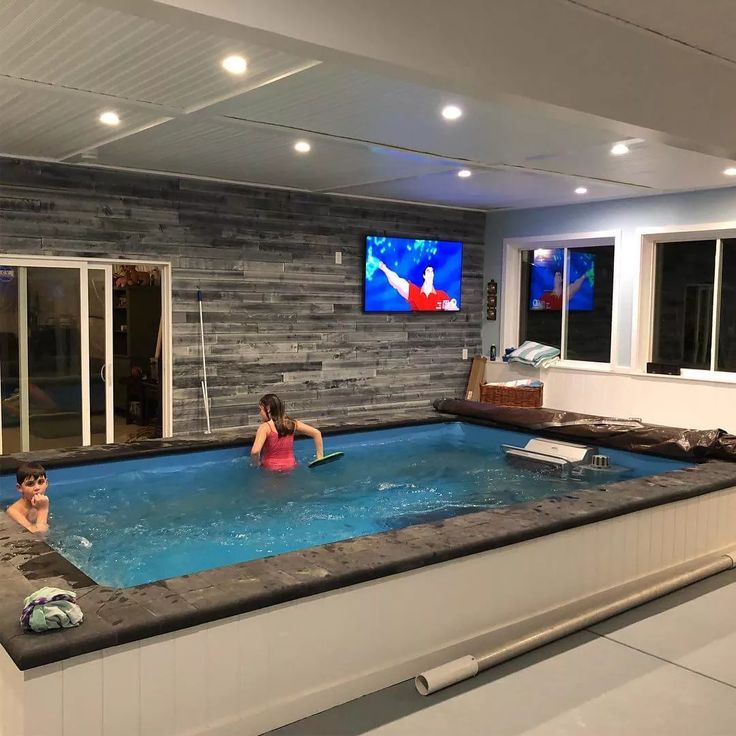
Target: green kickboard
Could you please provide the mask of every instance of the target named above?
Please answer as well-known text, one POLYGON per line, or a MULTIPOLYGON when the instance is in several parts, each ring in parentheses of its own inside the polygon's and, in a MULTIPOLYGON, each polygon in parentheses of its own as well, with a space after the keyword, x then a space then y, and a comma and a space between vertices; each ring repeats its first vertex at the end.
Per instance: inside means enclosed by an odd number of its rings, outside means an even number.
POLYGON ((344 452, 333 452, 322 457, 314 460, 308 463, 308 467, 311 468, 317 467, 338 460, 344 456, 344 452))

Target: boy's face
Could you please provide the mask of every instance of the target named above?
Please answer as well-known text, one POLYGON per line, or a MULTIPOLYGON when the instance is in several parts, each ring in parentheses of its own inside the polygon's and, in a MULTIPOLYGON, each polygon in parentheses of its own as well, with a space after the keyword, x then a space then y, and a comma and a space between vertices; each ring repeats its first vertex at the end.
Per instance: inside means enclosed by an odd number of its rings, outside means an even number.
POLYGON ((22 483, 17 484, 17 489, 21 494, 25 500, 30 502, 35 495, 45 495, 48 485, 46 474, 37 476, 27 476, 22 483))

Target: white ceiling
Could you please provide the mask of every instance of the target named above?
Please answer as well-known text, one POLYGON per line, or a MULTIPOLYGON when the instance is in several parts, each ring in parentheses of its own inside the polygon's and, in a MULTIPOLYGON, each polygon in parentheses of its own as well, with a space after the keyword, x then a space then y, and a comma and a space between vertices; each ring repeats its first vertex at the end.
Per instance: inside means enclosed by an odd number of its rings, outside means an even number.
MULTIPOLYGON (((729 185, 721 172, 731 161, 633 138, 629 156, 611 157, 609 149, 619 138, 605 120, 568 119, 563 112, 515 101, 483 101, 337 64, 300 57, 196 29, 185 28, 74 0, 0 0, 0 154, 205 177, 255 184, 482 209, 537 206, 582 201, 573 189, 585 185, 587 200, 729 185), (248 72, 240 78, 221 70, 221 58, 235 52, 248 58, 248 72), (464 109, 462 119, 448 124, 438 113, 447 102, 464 109), (97 122, 100 112, 112 109, 121 116, 121 125, 112 129, 97 122), (292 146, 299 139, 308 139, 313 148, 307 156, 294 153, 292 146), (460 180, 455 173, 466 166, 474 175, 460 180)), ((597 11, 622 12, 631 4, 622 0, 584 0, 597 11)), ((651 4, 682 6, 682 33, 692 21, 685 0, 657 0, 651 4)), ((717 48, 720 38, 715 27, 706 39, 717 48)), ((640 10, 637 16, 640 22, 659 20, 640 10)))
POLYGON ((736 62, 736 49, 734 45, 736 34, 736 6, 732 0, 648 0, 637 2, 630 0, 574 0, 581 5, 648 30, 661 34, 675 41, 686 44, 731 61, 736 62))

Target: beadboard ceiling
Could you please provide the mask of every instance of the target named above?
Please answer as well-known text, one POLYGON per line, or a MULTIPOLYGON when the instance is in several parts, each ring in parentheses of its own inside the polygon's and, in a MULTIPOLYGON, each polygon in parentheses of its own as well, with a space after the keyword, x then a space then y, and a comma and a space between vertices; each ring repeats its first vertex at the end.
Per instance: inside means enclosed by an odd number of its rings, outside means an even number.
MULTIPOLYGON (((456 95, 447 90, 406 82, 340 63, 297 56, 191 27, 182 27, 105 6, 71 0, 0 0, 0 153, 4 155, 184 175, 332 193, 483 209, 538 206, 582 201, 575 188, 586 187, 585 201, 727 185, 722 173, 731 161, 637 138, 627 139, 632 151, 627 156, 611 157, 610 147, 622 139, 604 119, 573 120, 563 114, 509 99, 493 102, 456 95), (221 59, 235 53, 248 59, 247 73, 232 77, 220 67, 221 59), (451 102, 464 110, 462 118, 448 124, 439 110, 451 102), (109 109, 120 115, 120 125, 113 128, 100 124, 98 116, 109 109), (292 150, 296 140, 307 140, 313 148, 304 156, 292 150), (456 173, 466 167, 473 175, 461 180, 456 173)), ((623 12, 615 0, 589 0, 593 12, 623 12)), ((720 48, 722 36, 699 39, 720 48)))

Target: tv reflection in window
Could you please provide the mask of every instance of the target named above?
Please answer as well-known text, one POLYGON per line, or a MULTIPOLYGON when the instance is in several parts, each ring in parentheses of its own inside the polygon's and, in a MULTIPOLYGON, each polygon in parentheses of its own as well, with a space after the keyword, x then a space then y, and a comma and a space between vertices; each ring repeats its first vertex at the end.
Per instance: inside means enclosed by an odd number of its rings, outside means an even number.
MULTIPOLYGON (((533 258, 530 279, 530 309, 535 311, 562 310, 563 294, 564 249, 535 249, 533 258)), ((595 280, 595 254, 569 249, 567 298, 569 311, 591 311, 594 306, 595 280)))

